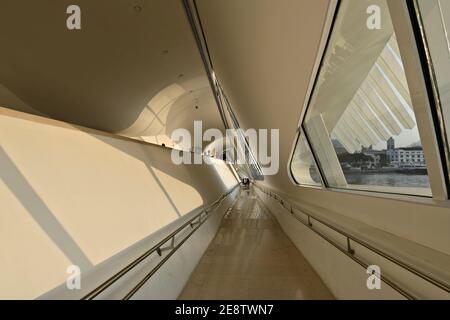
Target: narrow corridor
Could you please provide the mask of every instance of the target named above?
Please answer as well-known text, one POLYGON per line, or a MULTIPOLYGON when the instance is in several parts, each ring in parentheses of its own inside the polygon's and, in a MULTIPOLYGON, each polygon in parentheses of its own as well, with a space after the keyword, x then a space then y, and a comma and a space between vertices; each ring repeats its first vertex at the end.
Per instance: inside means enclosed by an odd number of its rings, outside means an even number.
POLYGON ((260 202, 252 191, 242 191, 232 210, 224 216, 220 229, 191 276, 191 277, 178 299, 333 299, 332 295, 312 268, 290 240, 284 233, 275 219, 260 202))

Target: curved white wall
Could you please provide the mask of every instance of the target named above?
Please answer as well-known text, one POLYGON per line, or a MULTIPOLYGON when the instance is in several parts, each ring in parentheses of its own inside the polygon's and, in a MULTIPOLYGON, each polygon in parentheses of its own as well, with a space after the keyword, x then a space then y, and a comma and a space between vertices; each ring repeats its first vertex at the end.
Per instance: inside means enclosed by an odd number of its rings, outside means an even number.
POLYGON ((102 263, 164 227, 188 216, 204 205, 211 203, 237 183, 227 164, 216 160, 213 165, 176 165, 171 162, 170 149, 117 137, 55 121, 0 108, 0 246, 1 283, 0 298, 35 298, 63 283, 68 276, 65 269, 72 264, 80 266, 83 275, 87 275, 102 263))

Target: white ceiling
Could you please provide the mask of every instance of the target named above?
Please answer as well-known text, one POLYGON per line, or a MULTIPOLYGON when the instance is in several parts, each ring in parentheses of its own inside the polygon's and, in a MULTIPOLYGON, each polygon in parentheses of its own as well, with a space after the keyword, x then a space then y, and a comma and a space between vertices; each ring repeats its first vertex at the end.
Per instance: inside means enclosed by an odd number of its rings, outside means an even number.
MULTIPOLYGON (((204 120, 204 128, 223 128, 191 29, 179 0, 152 1, 148 0, 77 0, 82 12, 82 31, 69 31, 66 27, 66 7, 73 2, 68 0, 15 1, 2 1, 0 13, 0 37, 6 45, 0 52, 0 105, 36 113, 97 129, 134 136, 145 136, 163 132, 170 135, 169 131, 179 127, 191 128, 193 120, 204 120)), ((197 0, 198 7, 215 72, 233 106, 243 128, 280 128, 280 170, 278 175, 266 178, 269 184, 276 184, 279 188, 290 185, 286 168, 298 121, 316 57, 330 0, 197 0)))
POLYGON ((163 133, 170 135, 169 131, 175 127, 191 127, 192 120, 204 120, 204 127, 223 127, 190 26, 185 15, 181 1, 177 0, 154 1, 150 0, 79 0, 75 3, 81 7, 82 30, 69 31, 66 27, 66 8, 74 1, 66 0, 37 0, 0 1, 0 38, 3 44, 0 53, 0 105, 24 111, 46 115, 52 118, 114 133, 123 133, 130 136, 148 135, 156 130, 147 131, 157 122, 156 116, 164 118, 163 133), (156 115, 149 111, 148 103, 156 96, 164 94, 168 87, 178 87, 180 94, 164 108, 155 107, 164 114, 156 115))
POLYGON ((287 165, 292 145, 294 141, 298 122, 318 50, 327 14, 329 0, 300 0, 196 0, 215 72, 227 95, 243 128, 271 128, 280 130, 280 167, 278 175, 266 177, 266 182, 276 188, 285 190, 294 187, 288 178, 287 165))

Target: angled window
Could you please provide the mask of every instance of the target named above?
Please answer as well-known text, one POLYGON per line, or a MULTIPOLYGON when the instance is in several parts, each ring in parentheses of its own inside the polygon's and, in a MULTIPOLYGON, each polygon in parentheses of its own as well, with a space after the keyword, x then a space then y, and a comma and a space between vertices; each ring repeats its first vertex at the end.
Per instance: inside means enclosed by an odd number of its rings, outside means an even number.
POLYGON ((431 196, 426 164, 400 52, 390 17, 389 9, 386 1, 376 1, 381 13, 383 28, 372 30, 367 25, 367 1, 355 0, 346 0, 341 2, 303 123, 303 128, 320 167, 325 183, 329 187, 427 196, 431 196))
POLYGON ((296 145, 291 162, 291 171, 293 179, 300 185, 322 186, 320 175, 316 164, 315 163, 314 158, 309 148, 304 134, 301 134, 296 145))
MULTIPOLYGON (((434 86, 437 90, 437 102, 443 124, 443 141, 450 142, 450 33, 450 1, 446 0, 419 0, 418 3, 420 18, 425 34, 427 48, 429 51, 430 59, 433 75, 434 86)), ((447 155, 447 161, 450 159, 450 155, 447 155)), ((447 151, 450 146, 447 145, 447 151)))

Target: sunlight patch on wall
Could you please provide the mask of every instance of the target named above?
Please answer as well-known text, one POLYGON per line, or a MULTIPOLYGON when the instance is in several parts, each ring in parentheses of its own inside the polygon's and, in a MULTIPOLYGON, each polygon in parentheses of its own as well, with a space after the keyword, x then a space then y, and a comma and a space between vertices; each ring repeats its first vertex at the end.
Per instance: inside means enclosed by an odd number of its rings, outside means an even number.
POLYGON ((231 170, 228 166, 224 161, 212 158, 210 158, 211 164, 212 162, 217 175, 225 188, 229 189, 236 185, 237 181, 234 175, 231 171, 231 170))
POLYGON ((174 177, 155 168, 154 167, 154 171, 157 178, 163 186, 171 200, 176 209, 180 214, 182 216, 198 208, 204 204, 201 196, 197 190, 188 184, 174 177))
POLYGON ((33 298, 64 282, 68 275, 65 271, 70 264, 78 265, 85 271, 129 247, 203 204, 201 195, 188 184, 196 181, 187 171, 186 167, 173 165, 166 152, 147 152, 153 147, 112 138, 90 134, 71 128, 64 128, 8 116, 0 115, 0 172, 1 176, 0 191, 0 233, 2 273, 0 277, 0 284, 14 287, 3 291, 12 296, 33 298), (180 175, 184 181, 176 179, 171 175, 180 175))
MULTIPOLYGON (((2 179, 0 183, 0 201, 1 205, 0 220, 0 242, 2 246, 0 258, 1 269, 0 278, 1 287, 0 294, 0 299, 33 299, 58 285, 67 277, 66 268, 72 263, 50 237, 32 217, 16 196, 11 192, 2 179)), ((0 165, 3 169, 3 158, 0 158, 0 165)))

